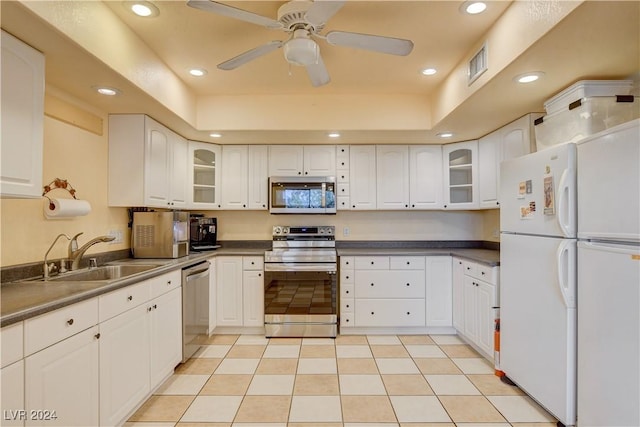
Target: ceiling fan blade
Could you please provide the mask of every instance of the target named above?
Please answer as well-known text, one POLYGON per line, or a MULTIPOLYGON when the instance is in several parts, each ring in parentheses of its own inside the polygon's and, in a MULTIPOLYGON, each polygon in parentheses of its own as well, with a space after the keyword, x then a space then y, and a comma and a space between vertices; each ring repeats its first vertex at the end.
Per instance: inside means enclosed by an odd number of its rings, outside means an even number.
POLYGON ((315 0, 312 5, 306 13, 305 18, 309 23, 315 26, 326 23, 344 4, 345 0, 315 0))
POLYGON ((222 63, 218 64, 217 68, 224 70, 232 70, 248 62, 258 58, 283 46, 283 41, 272 41, 264 45, 259 46, 255 48, 245 52, 233 58, 222 63))
POLYGON ((314 87, 318 87, 327 84, 331 80, 325 65, 319 53, 316 62, 317 63, 306 66, 307 73, 311 82, 314 87))
POLYGON ((233 18, 247 22, 263 26, 272 29, 278 29, 282 28, 282 24, 276 20, 266 17, 247 11, 223 4, 218 2, 206 0, 188 0, 187 5, 194 8, 233 18))
POLYGON ((409 40, 389 37, 356 33, 337 31, 332 31, 327 34, 326 39, 329 44, 343 46, 373 51, 377 52, 402 56, 408 55, 413 50, 413 42, 409 40))

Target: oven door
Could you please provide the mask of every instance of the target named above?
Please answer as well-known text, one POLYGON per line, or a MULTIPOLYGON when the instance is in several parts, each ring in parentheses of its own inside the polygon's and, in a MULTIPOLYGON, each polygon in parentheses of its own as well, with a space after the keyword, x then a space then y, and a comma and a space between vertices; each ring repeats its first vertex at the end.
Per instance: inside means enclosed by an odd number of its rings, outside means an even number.
POLYGON ((335 337, 337 333, 337 268, 336 263, 265 263, 265 328, 267 337, 335 337))

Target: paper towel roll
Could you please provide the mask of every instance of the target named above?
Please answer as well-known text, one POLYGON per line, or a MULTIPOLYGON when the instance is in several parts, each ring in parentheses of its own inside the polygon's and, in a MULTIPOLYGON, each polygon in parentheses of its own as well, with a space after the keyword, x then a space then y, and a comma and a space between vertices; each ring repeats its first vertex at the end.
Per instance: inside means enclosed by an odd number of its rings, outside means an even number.
POLYGON ((85 200, 67 199, 45 199, 44 204, 44 213, 46 218, 52 219, 63 218, 87 215, 91 210, 91 206, 89 202, 85 200))

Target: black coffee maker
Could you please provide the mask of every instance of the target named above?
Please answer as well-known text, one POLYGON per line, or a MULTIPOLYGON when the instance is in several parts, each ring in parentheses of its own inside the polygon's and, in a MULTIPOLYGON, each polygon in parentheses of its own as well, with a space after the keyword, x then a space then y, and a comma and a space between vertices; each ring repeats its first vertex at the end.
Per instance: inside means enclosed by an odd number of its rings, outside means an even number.
POLYGON ((202 214, 190 214, 190 250, 195 251, 202 251, 211 250, 221 247, 217 243, 217 219, 215 218, 206 217, 202 214))

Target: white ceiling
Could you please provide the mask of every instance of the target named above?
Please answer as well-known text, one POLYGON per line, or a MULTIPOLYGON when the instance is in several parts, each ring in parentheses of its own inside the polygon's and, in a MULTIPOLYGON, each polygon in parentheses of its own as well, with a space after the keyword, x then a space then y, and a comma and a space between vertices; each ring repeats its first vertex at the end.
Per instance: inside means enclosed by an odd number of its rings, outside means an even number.
MULTIPOLYGON (((285 33, 187 7, 185 1, 153 1, 161 13, 155 18, 141 18, 129 13, 123 1, 107 1, 106 6, 139 37, 196 96, 278 95, 337 96, 360 94, 377 96, 394 95, 421 95, 429 102, 459 63, 466 60, 486 34, 510 5, 511 1, 490 1, 487 12, 474 16, 460 13, 460 1, 354 1, 348 2, 327 24, 324 31, 339 30, 412 39, 415 45, 413 52, 405 58, 319 43, 323 58, 332 79, 328 85, 317 88, 311 87, 304 69, 289 65, 278 50, 231 71, 217 70, 216 65, 247 50, 272 40, 285 40, 285 33), (187 72, 190 67, 206 68, 209 74, 202 78, 191 77, 187 72), (427 66, 437 68, 438 74, 428 77, 420 75, 419 70, 427 66)), ((467 99, 427 129, 374 131, 370 129, 351 129, 344 132, 343 142, 440 142, 434 135, 441 130, 453 130, 458 140, 476 138, 531 111, 542 111, 543 101, 577 80, 601 78, 626 78, 640 71, 640 1, 618 2, 585 2, 467 99), (542 69, 546 74, 542 81, 525 89, 515 88, 512 78, 517 72, 542 69)), ((209 140, 208 129, 198 129, 134 84, 18 2, 2 0, 0 16, 2 27, 45 53, 47 60, 47 83, 108 113, 147 113, 189 138, 209 140), (123 90, 123 96, 107 99, 98 96, 89 89, 97 83, 109 83, 123 90)), ((260 132, 243 129, 228 129, 220 143, 271 142, 323 142, 327 129, 294 130, 284 128, 260 132)), ((275 19, 278 7, 284 2, 264 1, 237 1, 226 3, 275 19)), ((531 8, 542 16, 553 9, 559 0, 530 0, 531 8)), ((521 35, 516 33, 512 35, 515 44, 521 35)))

